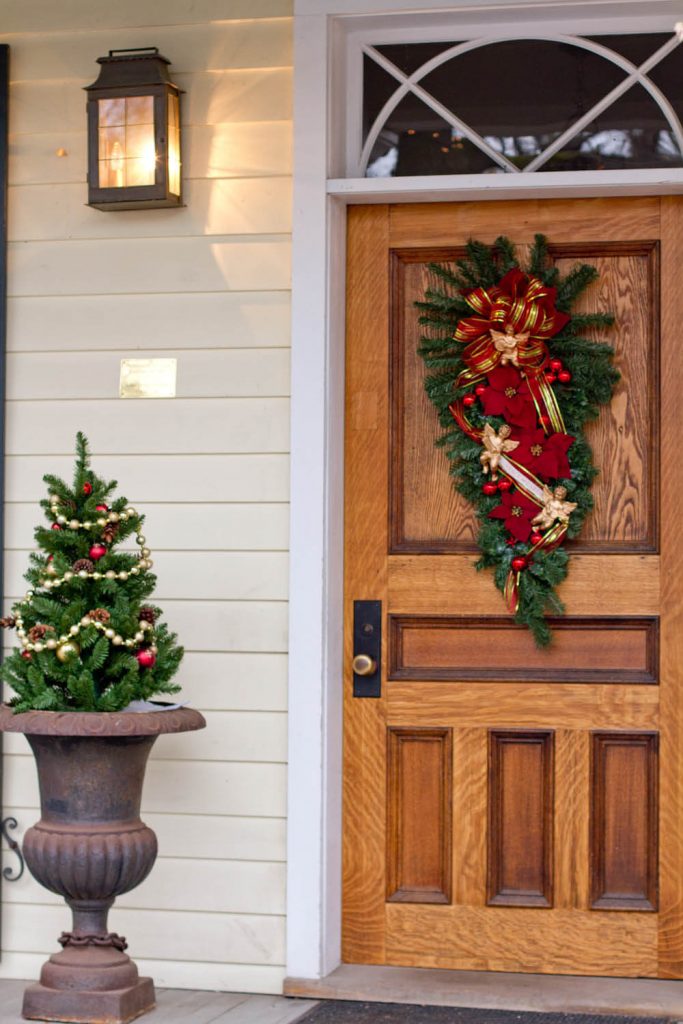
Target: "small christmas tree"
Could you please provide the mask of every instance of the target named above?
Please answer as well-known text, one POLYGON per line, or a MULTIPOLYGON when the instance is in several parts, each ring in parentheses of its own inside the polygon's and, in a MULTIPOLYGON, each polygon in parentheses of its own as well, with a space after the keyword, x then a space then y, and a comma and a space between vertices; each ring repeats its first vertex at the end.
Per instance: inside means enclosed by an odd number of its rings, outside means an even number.
POLYGON ((15 692, 10 704, 16 712, 37 709, 57 711, 118 711, 134 700, 145 700, 157 693, 175 693, 181 688, 171 682, 184 653, 175 636, 159 619, 160 609, 144 603, 153 592, 157 579, 150 571, 152 563, 142 530, 144 518, 122 498, 111 498, 117 482, 104 482, 91 472, 87 439, 79 432, 73 488, 51 474, 44 476, 50 499, 41 501, 50 525, 36 527, 35 538, 39 550, 30 555, 30 566, 25 576, 30 586, 23 600, 14 605, 11 616, 0 620, 0 626, 15 627, 20 645, 3 663, 2 676, 15 692), (120 549, 127 539, 134 536, 140 552, 120 549))

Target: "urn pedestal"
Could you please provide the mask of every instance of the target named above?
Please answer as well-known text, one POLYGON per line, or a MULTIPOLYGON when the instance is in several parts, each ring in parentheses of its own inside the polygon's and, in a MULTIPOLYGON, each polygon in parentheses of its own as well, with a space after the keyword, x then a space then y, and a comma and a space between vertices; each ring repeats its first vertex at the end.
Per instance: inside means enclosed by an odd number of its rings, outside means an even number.
POLYGON ((156 1005, 152 978, 140 978, 134 962, 126 955, 126 939, 108 931, 107 914, 116 897, 137 887, 151 871, 157 852, 156 834, 139 819, 145 767, 157 735, 200 729, 206 725, 201 713, 188 709, 143 713, 65 713, 33 711, 15 715, 5 706, 0 706, 0 731, 24 732, 35 756, 40 787, 41 819, 24 835, 23 852, 29 870, 44 887, 64 897, 72 912, 72 926, 58 938, 63 950, 52 955, 42 968, 40 982, 26 988, 23 1006, 24 1018, 85 1024, 126 1024, 156 1005))

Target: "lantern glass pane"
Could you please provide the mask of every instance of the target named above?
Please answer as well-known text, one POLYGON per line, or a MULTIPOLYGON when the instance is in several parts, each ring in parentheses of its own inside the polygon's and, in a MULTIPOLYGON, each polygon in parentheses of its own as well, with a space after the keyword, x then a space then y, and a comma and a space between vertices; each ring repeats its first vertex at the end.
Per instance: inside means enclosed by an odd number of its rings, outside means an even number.
POLYGON ((154 97, 150 95, 148 96, 142 96, 128 97, 126 100, 126 122, 130 125, 153 124, 154 118, 154 97))
POLYGON ((99 100, 99 188, 117 188, 154 185, 156 176, 156 158, 153 116, 154 112, 154 96, 131 97, 99 100))
POLYGON ((125 98, 99 99, 99 126, 119 126, 125 124, 125 98))
POLYGON ((168 99, 168 187, 171 194, 180 196, 181 192, 180 132, 179 99, 176 94, 170 93, 168 99))

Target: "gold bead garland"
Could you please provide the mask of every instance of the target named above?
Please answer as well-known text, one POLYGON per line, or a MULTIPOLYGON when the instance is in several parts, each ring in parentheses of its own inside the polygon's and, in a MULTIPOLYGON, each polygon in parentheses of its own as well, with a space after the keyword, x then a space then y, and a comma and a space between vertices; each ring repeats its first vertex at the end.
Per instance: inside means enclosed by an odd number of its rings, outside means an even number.
MULTIPOLYGON (((110 627, 87 614, 81 618, 80 622, 71 626, 68 632, 44 641, 29 641, 20 612, 16 611, 16 636, 25 651, 40 653, 44 650, 54 650, 58 654, 65 644, 77 647, 73 642, 82 629, 92 625, 111 641, 114 646, 137 647, 145 638, 145 633, 153 630, 153 625, 145 620, 139 620, 138 630, 133 637, 124 638, 110 627)), ((146 537, 138 532, 136 538, 141 556, 137 564, 129 569, 117 572, 113 570, 88 572, 67 570, 62 577, 57 577, 53 564, 49 562, 45 574, 54 577, 41 579, 41 586, 46 590, 56 589, 76 577, 83 579, 116 579, 124 581, 142 571, 152 568, 151 551, 146 546, 146 537)), ((59 496, 51 495, 51 511, 57 524, 67 526, 70 530, 102 528, 109 523, 116 523, 139 517, 137 511, 131 506, 120 513, 112 512, 100 517, 94 522, 71 519, 59 513, 59 496)), ((30 605, 35 592, 31 590, 25 594, 25 602, 30 605)), ((157 654, 157 645, 152 644, 148 649, 157 654)))

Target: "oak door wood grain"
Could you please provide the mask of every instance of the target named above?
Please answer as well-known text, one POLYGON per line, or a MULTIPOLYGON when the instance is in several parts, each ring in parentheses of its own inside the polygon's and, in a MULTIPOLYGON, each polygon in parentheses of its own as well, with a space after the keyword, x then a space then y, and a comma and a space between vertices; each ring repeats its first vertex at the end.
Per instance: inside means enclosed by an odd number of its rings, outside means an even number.
POLYGON ((683 978, 683 703, 680 699, 683 658, 683 549, 677 535, 683 474, 678 445, 683 373, 680 351, 683 298, 678 279, 683 253, 683 198, 632 198, 356 207, 349 210, 348 249, 345 539, 345 646, 343 959, 348 962, 505 971, 683 978), (525 250, 538 230, 549 235, 553 259, 565 270, 579 259, 596 263, 602 276, 582 297, 583 309, 614 309, 617 326, 599 336, 614 345, 623 377, 614 402, 589 429, 598 475, 594 512, 574 550, 568 578, 559 590, 567 611, 554 649, 541 653, 507 623, 505 607, 489 573, 474 572, 474 518, 451 488, 447 460, 433 445, 437 418, 422 392, 424 368, 415 350, 421 332, 411 304, 430 280, 429 261, 456 259, 471 236, 490 243, 504 233, 525 250), (354 700, 351 695, 351 611, 353 599, 382 600, 384 677, 380 699, 354 700), (619 756, 596 776, 595 735, 649 738, 620 747, 633 779, 625 806, 635 835, 627 857, 619 852, 619 756), (498 741, 514 734, 545 737, 526 749, 498 741), (421 734, 435 737, 431 752, 397 742, 421 734), (630 898, 608 906, 605 895, 630 886, 630 898), (421 884, 434 895, 449 902, 414 902, 421 884))

